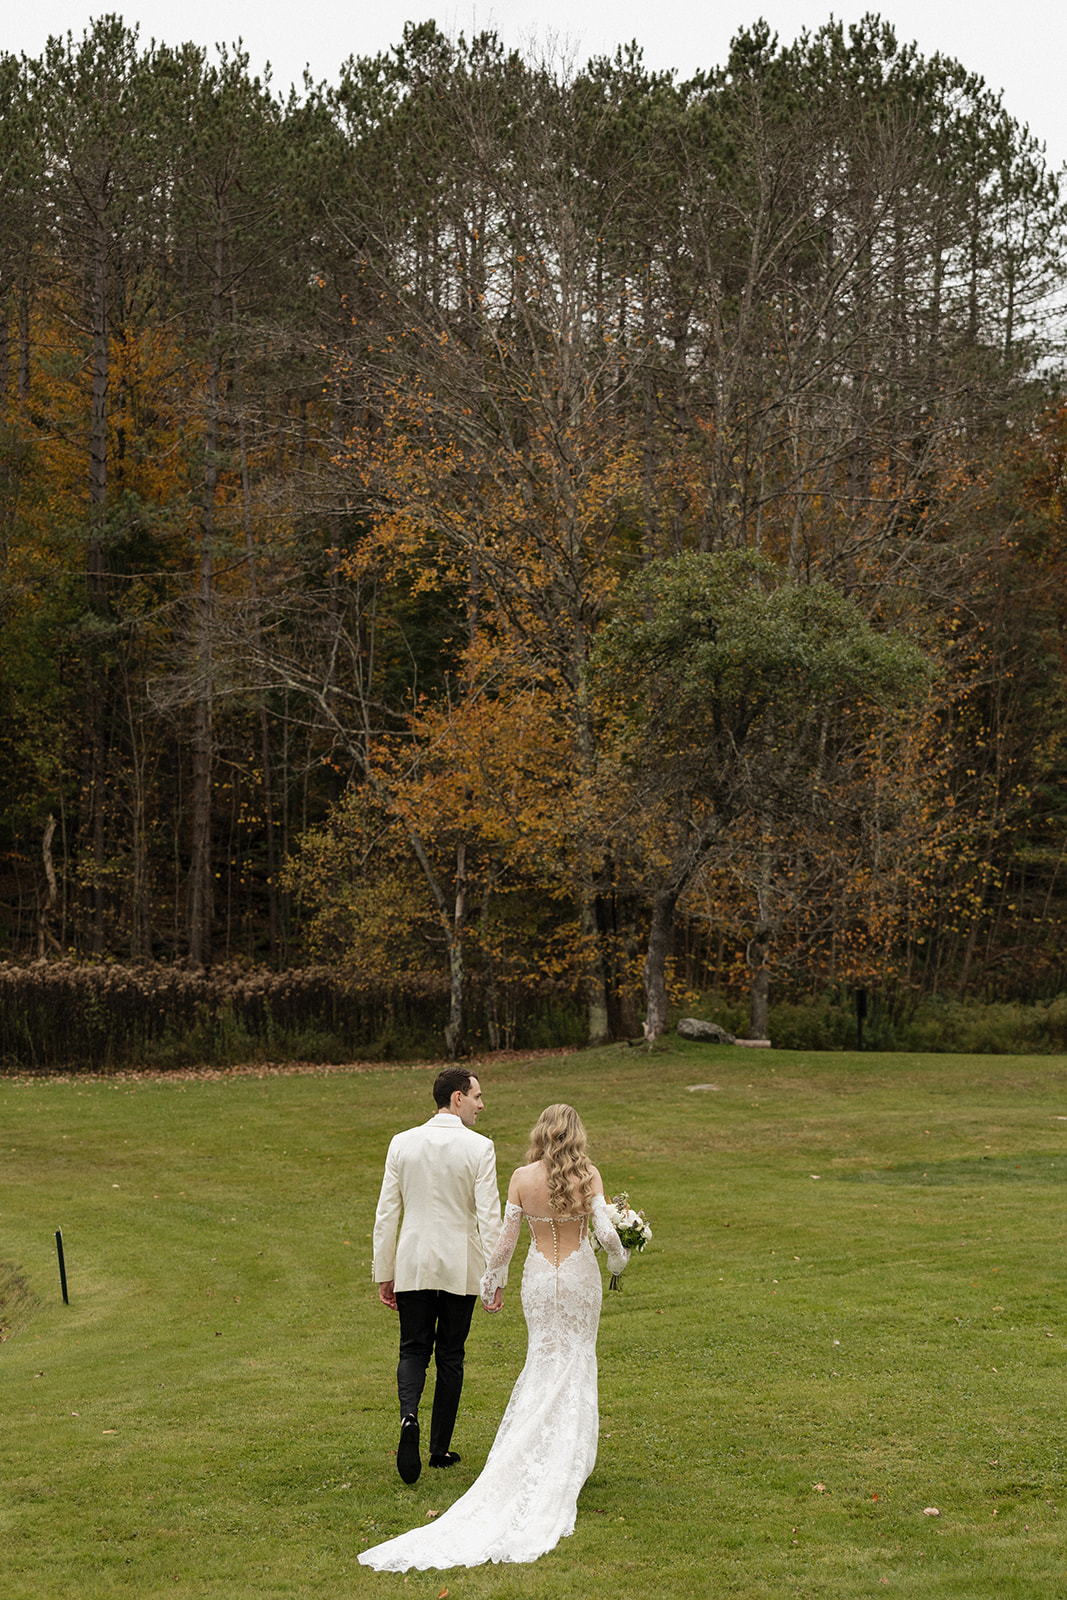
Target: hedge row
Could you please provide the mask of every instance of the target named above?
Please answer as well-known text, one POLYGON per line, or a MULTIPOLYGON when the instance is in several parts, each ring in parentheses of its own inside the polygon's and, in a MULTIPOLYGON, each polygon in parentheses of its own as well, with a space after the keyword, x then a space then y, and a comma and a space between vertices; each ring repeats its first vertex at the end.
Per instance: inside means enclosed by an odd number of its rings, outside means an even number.
MULTIPOLYGON (((106 1070, 132 1066, 169 1067, 260 1059, 346 1060, 440 1053, 448 1010, 447 986, 443 980, 419 978, 385 988, 359 985, 337 969, 313 968, 276 972, 264 969, 200 970, 161 965, 82 964, 40 961, 27 966, 0 963, 0 1068, 7 1070, 106 1070)), ((524 1014, 512 1017, 509 1041, 520 1047, 567 1042, 575 1021, 564 997, 558 997, 546 1018, 543 996, 535 1011, 532 997, 524 1014)), ((471 1043, 482 1045, 478 996, 471 994, 471 1043)))

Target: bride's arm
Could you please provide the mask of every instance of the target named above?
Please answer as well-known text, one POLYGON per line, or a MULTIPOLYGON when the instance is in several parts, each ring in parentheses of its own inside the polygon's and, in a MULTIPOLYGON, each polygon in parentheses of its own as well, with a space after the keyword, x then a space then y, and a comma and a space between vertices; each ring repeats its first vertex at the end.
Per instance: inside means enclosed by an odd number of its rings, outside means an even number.
POLYGON ((630 1251, 623 1246, 616 1230, 610 1219, 604 1193, 594 1194, 592 1201, 592 1220, 597 1239, 606 1252, 609 1270, 614 1276, 622 1272, 630 1259, 630 1251))
POLYGON ((518 1241, 523 1213, 522 1205, 518 1203, 519 1196, 516 1173, 512 1177, 509 1187, 502 1228, 480 1284, 480 1294, 483 1305, 487 1311, 500 1309, 503 1288, 506 1283, 508 1265, 518 1241))

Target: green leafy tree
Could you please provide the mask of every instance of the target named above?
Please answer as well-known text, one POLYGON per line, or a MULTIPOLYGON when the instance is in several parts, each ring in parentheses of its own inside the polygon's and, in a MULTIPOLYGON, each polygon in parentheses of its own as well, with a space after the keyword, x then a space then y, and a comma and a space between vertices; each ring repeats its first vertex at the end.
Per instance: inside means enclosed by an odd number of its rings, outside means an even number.
MULTIPOLYGON (((832 750, 849 737, 848 714, 865 703, 892 703, 915 693, 925 677, 923 656, 904 637, 876 633, 853 602, 825 584, 797 585, 781 577, 766 559, 740 552, 708 556, 692 554, 652 565, 631 582, 596 646, 599 698, 611 711, 627 793, 626 828, 637 833, 651 915, 645 966, 646 1036, 652 1041, 664 1030, 667 1014, 666 967, 676 906, 706 859, 742 816, 781 831, 833 794, 832 750)), ((762 962, 754 962, 753 1036, 766 1037, 766 995, 762 962)))

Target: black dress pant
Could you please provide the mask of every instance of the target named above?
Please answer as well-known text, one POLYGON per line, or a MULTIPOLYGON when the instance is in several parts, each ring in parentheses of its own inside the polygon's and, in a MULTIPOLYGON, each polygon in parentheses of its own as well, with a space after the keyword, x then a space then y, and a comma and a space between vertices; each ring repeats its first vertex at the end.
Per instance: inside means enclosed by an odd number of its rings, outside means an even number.
POLYGON ((463 1381, 465 1341, 470 1327, 476 1295, 461 1296, 438 1290, 411 1290, 396 1293, 400 1322, 400 1348, 397 1379, 401 1418, 417 1413, 431 1356, 435 1356, 436 1376, 430 1431, 430 1454, 448 1453, 458 1409, 463 1381))

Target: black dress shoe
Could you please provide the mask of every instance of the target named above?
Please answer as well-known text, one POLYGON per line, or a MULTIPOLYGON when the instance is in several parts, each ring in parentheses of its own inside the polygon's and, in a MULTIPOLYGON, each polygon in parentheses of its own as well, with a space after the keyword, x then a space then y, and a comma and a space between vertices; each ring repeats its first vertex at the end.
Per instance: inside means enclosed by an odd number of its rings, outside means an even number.
POLYGON ((458 1452, 449 1452, 430 1454, 430 1466, 436 1468, 448 1468, 460 1462, 462 1458, 458 1452))
POLYGON ((416 1483, 421 1471, 421 1458, 419 1448, 419 1425, 415 1416, 403 1419, 396 1457, 399 1475, 406 1484, 416 1483))

